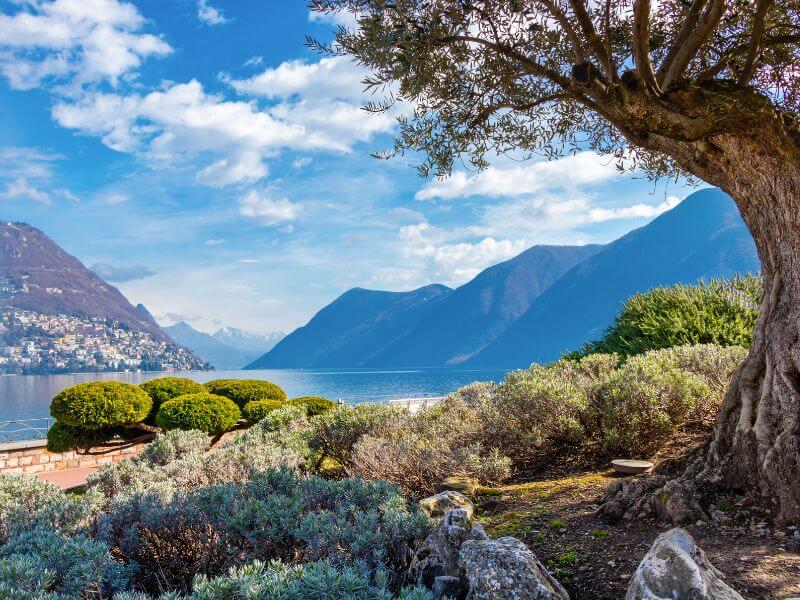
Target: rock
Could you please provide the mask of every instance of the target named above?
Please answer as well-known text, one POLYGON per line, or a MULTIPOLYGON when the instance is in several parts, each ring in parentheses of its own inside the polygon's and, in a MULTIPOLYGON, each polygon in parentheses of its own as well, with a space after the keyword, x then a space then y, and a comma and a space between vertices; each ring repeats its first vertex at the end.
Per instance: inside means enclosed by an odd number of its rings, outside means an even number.
POLYGON ((474 508, 470 500, 466 496, 456 491, 448 490, 419 501, 419 508, 429 516, 436 519, 441 518, 448 512, 453 509, 462 509, 466 511, 469 519, 473 518, 474 512, 474 508))
POLYGON ((479 483, 476 479, 468 477, 458 476, 454 477, 449 477, 442 481, 439 487, 440 491, 444 491, 451 490, 463 493, 468 496, 473 496, 477 490, 479 483))
POLYGON ((432 589, 435 596, 439 598, 457 598, 460 592, 460 578, 453 576, 436 576, 432 589))
POLYGON ((674 528, 658 536, 634 574, 627 592, 626 600, 743 600, 741 596, 721 579, 721 574, 707 559, 704 552, 698 547, 689 533, 681 528, 674 528))
POLYGON ((513 537, 503 537, 496 540, 468 540, 462 546, 459 559, 459 565, 464 571, 464 577, 467 583, 467 600, 569 600, 568 594, 523 542, 513 537))
POLYGON ((446 513, 440 524, 432 530, 417 550, 412 559, 407 576, 408 581, 432 588, 437 578, 444 577, 455 577, 460 579, 461 573, 459 565, 459 553, 463 543, 468 540, 486 540, 487 536, 481 524, 473 524, 467 511, 463 509, 453 509, 446 513))

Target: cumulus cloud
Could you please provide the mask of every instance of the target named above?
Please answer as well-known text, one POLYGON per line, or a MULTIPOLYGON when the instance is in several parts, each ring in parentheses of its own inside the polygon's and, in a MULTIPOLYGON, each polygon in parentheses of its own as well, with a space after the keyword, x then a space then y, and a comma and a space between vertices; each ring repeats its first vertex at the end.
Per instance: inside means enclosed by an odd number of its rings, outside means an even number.
POLYGON ((186 83, 169 85, 145 95, 134 94, 92 93, 77 102, 58 102, 51 113, 58 124, 85 134, 99 137, 105 145, 117 151, 141 154, 154 165, 193 161, 199 164, 197 176, 200 183, 216 186, 256 182, 266 176, 269 170, 263 159, 285 150, 349 152, 356 142, 368 140, 375 134, 390 131, 394 126, 394 119, 388 115, 367 119, 358 105, 343 101, 316 103, 304 101, 284 101, 261 109, 253 102, 230 100, 207 93, 197 80, 186 83))
POLYGON ((600 208, 596 208, 589 211, 588 215, 590 220, 594 222, 600 222, 618 219, 645 218, 650 218, 655 217, 675 207, 681 202, 680 198, 673 196, 668 196, 663 203, 656 205, 651 205, 640 203, 631 206, 612 209, 600 208))
POLYGON ((514 166, 490 167, 476 175, 458 171, 445 180, 438 180, 427 183, 414 197, 419 200, 443 199, 448 200, 478 195, 493 197, 515 197, 535 194, 556 188, 573 188, 607 182, 620 176, 613 159, 590 151, 585 151, 556 160, 535 162, 514 166))
POLYGON ((4 190, 0 191, 0 199, 4 200, 27 199, 43 203, 48 205, 52 203, 52 198, 49 193, 37 188, 24 178, 18 178, 9 182, 4 190))
POLYGON ((239 212, 244 216, 252 218, 265 225, 271 226, 288 222, 296 219, 302 210, 302 206, 297 203, 293 203, 284 197, 275 199, 260 190, 252 190, 239 200, 239 212))
POLYGON ((141 32, 145 24, 145 19, 133 4, 116 0, 46 0, 17 2, 18 10, 12 14, 0 14, 0 71, 15 89, 30 89, 48 82, 62 84, 62 92, 91 83, 107 81, 116 86, 120 78, 134 70, 149 56, 164 56, 173 50, 164 40, 154 35, 141 32))
POLYGON ((496 239, 490 236, 476 238, 464 230, 449 231, 435 227, 425 221, 402 227, 399 231, 399 237, 403 245, 404 256, 425 259, 428 273, 448 283, 459 284, 473 277, 487 267, 512 257, 525 250, 529 244, 525 239, 510 240, 504 239, 496 239))
POLYGON ((301 60, 287 61, 274 68, 269 68, 251 78, 240 80, 233 79, 229 81, 230 85, 241 94, 270 98, 288 98, 295 96, 308 100, 329 100, 333 99, 360 100, 363 95, 363 81, 367 74, 363 69, 346 57, 327 57, 312 63, 301 60))
POLYGON ((126 282, 144 279, 155 274, 152 270, 144 266, 140 265, 125 266, 106 263, 96 263, 89 268, 102 279, 112 282, 126 282))
POLYGON ((197 15, 202 22, 209 25, 220 25, 228 22, 220 10, 214 7, 206 0, 198 0, 197 7, 198 10, 197 15))

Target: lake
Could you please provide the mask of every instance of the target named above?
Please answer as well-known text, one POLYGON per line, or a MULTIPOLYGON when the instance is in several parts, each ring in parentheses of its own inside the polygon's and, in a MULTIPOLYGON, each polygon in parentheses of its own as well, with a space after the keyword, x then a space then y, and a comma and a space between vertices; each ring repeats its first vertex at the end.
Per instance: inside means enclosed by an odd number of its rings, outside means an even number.
POLYGON ((314 369, 304 370, 289 369, 285 370, 212 371, 183 373, 161 373, 147 372, 21 376, 0 376, 0 421, 49 418, 49 404, 54 395, 67 387, 79 383, 101 380, 113 380, 137 384, 153 378, 167 376, 185 376, 202 383, 217 378, 265 379, 280 385, 290 397, 318 395, 333 399, 342 398, 346 403, 379 402, 400 398, 445 395, 473 381, 501 381, 505 371, 486 370, 424 369, 383 370, 355 369, 314 369))

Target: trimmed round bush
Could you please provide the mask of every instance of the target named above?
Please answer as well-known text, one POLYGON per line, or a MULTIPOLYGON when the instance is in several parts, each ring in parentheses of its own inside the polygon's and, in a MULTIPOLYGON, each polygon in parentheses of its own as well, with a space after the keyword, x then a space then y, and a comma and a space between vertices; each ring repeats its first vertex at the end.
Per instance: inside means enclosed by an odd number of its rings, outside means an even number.
POLYGON ((150 380, 139 385, 150 397, 153 403, 150 413, 148 417, 147 421, 152 423, 161 404, 169 400, 182 395, 205 392, 206 388, 201 384, 187 378, 177 377, 163 377, 150 380))
POLYGON ((284 407, 287 403, 283 401, 270 399, 268 400, 255 400, 247 403, 242 410, 244 417, 252 424, 260 421, 267 416, 267 414, 277 409, 284 407))
POLYGON ((226 397, 234 402, 242 409, 249 401, 261 400, 273 400, 286 401, 286 393, 278 386, 270 381, 242 379, 219 379, 210 381, 204 384, 207 391, 213 394, 226 397))
POLYGON ((65 425, 87 429, 100 429, 141 422, 148 416, 153 402, 146 392, 137 386, 121 382, 104 381, 79 384, 63 390, 53 398, 50 409, 51 415, 65 425))
POLYGON ((301 405, 306 407, 308 416, 310 417, 322 414, 336 407, 336 404, 327 398, 316 396, 305 396, 292 399, 289 402, 294 405, 301 405))
POLYGON ((47 433, 47 450, 51 452, 65 452, 76 448, 87 449, 112 439, 118 431, 114 428, 94 429, 86 429, 78 427, 72 427, 58 421, 56 421, 50 428, 47 433))
POLYGON ((234 427, 241 417, 241 413, 235 403, 227 398, 205 392, 188 394, 169 400, 162 404, 156 416, 156 425, 167 430, 173 429, 196 430, 212 433, 226 431, 234 427))

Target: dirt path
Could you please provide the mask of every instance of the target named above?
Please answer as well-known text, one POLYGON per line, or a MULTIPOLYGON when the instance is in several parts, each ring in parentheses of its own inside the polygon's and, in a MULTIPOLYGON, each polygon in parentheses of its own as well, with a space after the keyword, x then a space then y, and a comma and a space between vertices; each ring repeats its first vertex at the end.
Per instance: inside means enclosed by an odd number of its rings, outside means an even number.
MULTIPOLYGON (((650 520, 630 521, 613 524, 593 515, 596 500, 613 478, 611 471, 589 471, 575 474, 555 474, 527 483, 482 489, 478 499, 480 517, 491 536, 513 535, 522 539, 567 587, 573 600, 612 600, 624 597, 631 576, 656 537, 668 528, 650 520)), ((768 511, 751 504, 741 497, 719 497, 715 502, 716 520, 687 527, 714 565, 724 573, 726 581, 746 598, 783 600, 800 594, 800 532, 794 529, 784 530, 771 528, 768 511)))

